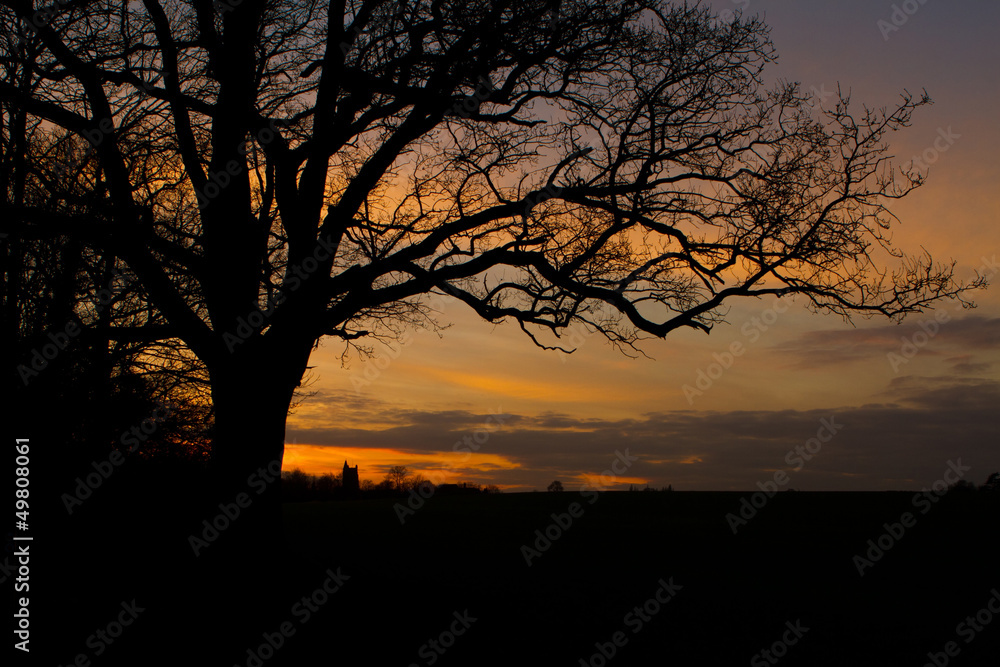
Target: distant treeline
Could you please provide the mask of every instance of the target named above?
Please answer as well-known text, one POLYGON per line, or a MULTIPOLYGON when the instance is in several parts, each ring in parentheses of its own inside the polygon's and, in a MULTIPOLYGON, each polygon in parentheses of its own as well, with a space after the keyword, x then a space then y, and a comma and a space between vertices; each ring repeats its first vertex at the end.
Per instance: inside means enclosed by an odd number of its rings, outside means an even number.
POLYGON ((282 496, 285 501, 292 502, 334 500, 357 497, 388 497, 405 495, 413 490, 428 489, 437 494, 498 494, 503 491, 496 485, 483 485, 469 482, 437 485, 418 474, 409 473, 402 465, 391 468, 381 482, 376 483, 369 479, 362 479, 360 483, 360 491, 344 490, 342 477, 333 473, 318 475, 309 474, 297 468, 282 473, 282 496))

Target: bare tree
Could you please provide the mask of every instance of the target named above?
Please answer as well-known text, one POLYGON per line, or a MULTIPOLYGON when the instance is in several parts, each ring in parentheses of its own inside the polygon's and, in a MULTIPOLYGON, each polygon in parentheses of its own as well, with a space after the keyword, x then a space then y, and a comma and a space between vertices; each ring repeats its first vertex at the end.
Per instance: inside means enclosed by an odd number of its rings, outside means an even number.
POLYGON ((388 482, 393 491, 400 492, 407 488, 407 483, 410 473, 405 466, 392 466, 385 475, 385 481, 388 482))
POLYGON ((560 348, 559 333, 582 322, 628 353, 646 335, 662 337, 683 326, 708 332, 735 298, 801 295, 816 311, 898 317, 983 284, 955 282, 951 266, 901 254, 889 242, 889 203, 920 183, 920 176, 893 168, 884 139, 929 98, 904 94, 896 108, 856 112, 842 98, 818 121, 796 84, 763 85, 762 69, 775 56, 765 27, 756 17, 717 23, 706 8, 648 0, 443 0, 343 0, 339 2, 144 0, 140 3, 56 3, 36 12, 31 3, 0 0, 6 33, 1 60, 21 76, 0 82, 5 123, 33 123, 85 138, 93 149, 71 208, 16 198, 4 202, 2 231, 20 239, 65 235, 114 259, 142 286, 144 320, 108 335, 182 342, 207 370, 215 416, 212 458, 231 486, 241 486, 250 472, 282 459, 285 418, 312 351, 322 337, 340 338, 346 354, 414 326, 437 326, 426 295, 449 294, 489 321, 513 321, 539 345, 560 348))
POLYGON ((404 490, 419 489, 432 484, 430 480, 420 473, 409 473, 409 474, 404 483, 404 490))

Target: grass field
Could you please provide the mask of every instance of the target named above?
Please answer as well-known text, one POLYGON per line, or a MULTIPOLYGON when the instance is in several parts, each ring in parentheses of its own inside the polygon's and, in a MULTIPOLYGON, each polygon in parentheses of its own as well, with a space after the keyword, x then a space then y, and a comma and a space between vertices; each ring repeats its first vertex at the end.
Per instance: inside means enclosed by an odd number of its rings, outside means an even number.
POLYGON ((622 632, 611 660, 616 664, 745 664, 784 636, 787 621, 808 628, 780 661, 788 665, 920 665, 951 640, 961 645, 960 664, 997 664, 1000 618, 968 642, 955 632, 959 621, 983 608, 1000 581, 997 545, 997 505, 974 498, 947 498, 921 514, 910 493, 784 493, 776 495, 734 534, 725 515, 739 512, 741 493, 605 493, 592 503, 574 492, 431 498, 401 526, 390 500, 287 505, 288 556, 300 565, 294 577, 304 591, 328 566, 340 566, 351 578, 340 601, 351 613, 319 618, 298 647, 303 658, 326 638, 362 644, 378 664, 581 664, 600 664, 598 642, 610 653, 614 632, 622 632), (884 554, 860 575, 853 556, 861 554, 907 511, 914 519, 884 554), (467 610, 478 620, 443 653, 422 645, 447 629, 453 613, 467 610), (682 586, 666 604, 649 604, 645 620, 634 610, 654 598, 662 580, 682 586), (557 537, 527 563, 521 546, 542 547, 535 530, 557 537), (575 519, 568 513, 571 503, 579 503, 575 519), (564 514, 559 529, 552 514, 564 514))
MULTIPOLYGON (((248 572, 240 596, 210 591, 212 582, 199 577, 217 545, 195 560, 184 538, 191 522, 175 521, 168 507, 122 507, 113 520, 91 521, 87 541, 64 561, 66 615, 60 622, 59 664, 68 664, 82 650, 95 664, 181 664, 256 667, 278 665, 771 665, 925 665, 936 652, 953 665, 999 665, 1000 614, 977 630, 959 625, 985 608, 1000 582, 997 497, 980 494, 948 496, 922 512, 912 493, 778 493, 734 533, 727 518, 751 494, 695 492, 617 492, 588 497, 566 492, 432 497, 400 523, 393 498, 286 504, 279 580, 267 572, 248 572), (98 656, 86 648, 86 637, 133 597, 148 609, 122 637, 98 656), (886 551, 860 574, 855 559, 881 538, 886 551), (206 642, 213 643, 214 657, 204 659, 206 642), (909 528, 900 522, 907 511, 914 516, 909 528), (955 659, 942 653, 954 641, 955 659), (898 537, 883 535, 893 523, 898 537)), ((241 562, 222 564, 238 572, 241 562)))

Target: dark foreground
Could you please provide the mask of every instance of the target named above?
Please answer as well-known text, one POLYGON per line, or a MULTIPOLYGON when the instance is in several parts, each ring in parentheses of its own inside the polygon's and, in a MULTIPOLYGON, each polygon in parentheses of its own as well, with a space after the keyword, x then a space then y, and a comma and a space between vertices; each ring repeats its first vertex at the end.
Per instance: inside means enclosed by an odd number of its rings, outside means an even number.
MULTIPOLYGON (((285 505, 285 537, 277 577, 270 571, 245 571, 240 593, 213 589, 212 566, 239 573, 241 562, 213 563, 214 542, 196 559, 186 538, 192 527, 163 500, 83 509, 72 525, 87 527, 64 535, 58 551, 32 569, 39 588, 31 642, 39 665, 150 665, 464 665, 1000 665, 1000 503, 997 494, 953 494, 935 503, 913 501, 914 493, 779 493, 733 534, 725 515, 739 512, 742 493, 606 493, 595 499, 567 492, 431 498, 401 525, 392 499, 285 505)), ((58 542, 34 544, 41 553, 58 542)))

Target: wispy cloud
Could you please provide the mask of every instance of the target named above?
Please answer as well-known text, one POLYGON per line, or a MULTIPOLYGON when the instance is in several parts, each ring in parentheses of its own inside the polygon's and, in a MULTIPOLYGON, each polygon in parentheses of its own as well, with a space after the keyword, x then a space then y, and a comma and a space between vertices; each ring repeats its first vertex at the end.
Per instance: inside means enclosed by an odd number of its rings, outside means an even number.
POLYGON ((898 351, 905 340, 913 340, 914 335, 923 334, 922 322, 927 326, 938 324, 939 328, 931 344, 922 347, 921 353, 930 356, 952 354, 957 350, 972 350, 983 351, 1000 349, 1000 318, 969 316, 951 319, 943 323, 935 322, 933 314, 926 314, 902 324, 842 330, 832 329, 804 332, 798 337, 770 347, 770 350, 788 359, 795 368, 808 369, 870 361, 874 358, 898 351))

